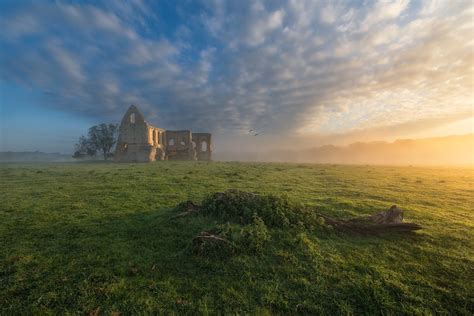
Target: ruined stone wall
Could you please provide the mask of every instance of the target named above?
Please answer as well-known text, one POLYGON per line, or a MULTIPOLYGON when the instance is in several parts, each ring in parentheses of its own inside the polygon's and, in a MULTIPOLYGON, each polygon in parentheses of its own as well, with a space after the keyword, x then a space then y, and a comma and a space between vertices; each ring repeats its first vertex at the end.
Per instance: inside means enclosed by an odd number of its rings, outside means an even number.
POLYGON ((165 160, 166 158, 166 154, 165 135, 166 131, 162 129, 154 127, 150 125, 149 124, 148 137, 148 142, 153 146, 154 150, 153 156, 150 160, 150 161, 161 160, 165 160))
POLYGON ((142 115, 136 107, 132 104, 125 114, 122 120, 119 130, 119 135, 114 158, 117 162, 146 162, 158 160, 211 160, 212 155, 211 134, 207 133, 192 133, 188 130, 170 131, 155 127, 147 123, 142 115))
POLYGON ((196 160, 195 151, 193 147, 192 138, 192 133, 188 130, 173 131, 167 130, 165 134, 166 134, 166 155, 168 160, 196 160))
POLYGON ((125 114, 119 128, 119 135, 114 160, 121 162, 141 162, 154 161, 157 157, 160 159, 164 159, 164 145, 158 143, 159 139, 159 133, 164 133, 164 130, 156 128, 147 123, 142 115, 135 106, 131 106, 125 114))
POLYGON ((192 135, 192 139, 196 153, 196 156, 197 160, 203 160, 208 161, 212 160, 212 138, 210 133, 193 133, 192 135))

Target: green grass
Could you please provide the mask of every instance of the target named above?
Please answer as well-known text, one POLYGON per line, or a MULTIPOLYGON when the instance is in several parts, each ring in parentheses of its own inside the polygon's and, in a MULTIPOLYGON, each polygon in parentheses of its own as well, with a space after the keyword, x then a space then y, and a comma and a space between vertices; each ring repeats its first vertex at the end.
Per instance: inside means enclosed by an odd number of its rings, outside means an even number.
POLYGON ((99 310, 101 314, 173 313, 182 314, 250 313, 255 314, 444 314, 471 314, 474 310, 474 169, 238 163, 159 162, 150 164, 86 164, 0 165, 0 314, 49 313, 88 313, 99 310), (201 231, 222 224, 212 217, 194 216, 173 220, 174 206, 188 198, 200 203, 208 194, 230 188, 262 193, 285 194, 291 198, 326 214, 343 218, 377 212, 396 204, 405 210, 405 220, 421 224, 425 228, 413 236, 363 237, 322 230, 270 229, 271 238, 259 255, 242 253, 226 259, 215 259, 194 255, 191 248, 193 237, 201 231))

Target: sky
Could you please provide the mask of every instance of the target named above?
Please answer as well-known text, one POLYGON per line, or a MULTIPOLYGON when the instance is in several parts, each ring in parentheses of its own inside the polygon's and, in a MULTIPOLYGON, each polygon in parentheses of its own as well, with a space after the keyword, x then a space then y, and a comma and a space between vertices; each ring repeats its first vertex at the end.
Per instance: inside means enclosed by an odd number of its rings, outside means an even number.
POLYGON ((71 153, 78 137, 87 132, 88 127, 103 122, 118 123, 130 104, 136 104, 151 124, 165 129, 190 129, 194 132, 213 132, 215 150, 312 147, 330 143, 345 144, 355 141, 386 140, 474 133, 474 3, 469 0, 443 1, 331 1, 299 0, 277 1, 222 1, 214 0, 192 1, 149 1, 141 0, 119 1, 19 1, 1 0, 0 8, 0 150, 34 150, 71 153))

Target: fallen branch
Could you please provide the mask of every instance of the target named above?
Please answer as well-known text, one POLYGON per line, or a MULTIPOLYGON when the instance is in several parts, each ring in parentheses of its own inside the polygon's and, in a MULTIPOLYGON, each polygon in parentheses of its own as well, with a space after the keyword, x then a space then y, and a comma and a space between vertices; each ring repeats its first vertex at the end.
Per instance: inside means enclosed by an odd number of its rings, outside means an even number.
POLYGON ((195 254, 204 256, 217 257, 226 257, 234 253, 234 246, 231 241, 219 235, 219 232, 213 232, 201 231, 197 236, 193 238, 193 250, 195 254))
POLYGON ((210 232, 203 231, 197 236, 193 238, 193 242, 195 241, 200 242, 198 241, 208 240, 218 242, 222 242, 230 244, 230 241, 218 235, 209 233, 210 232))
POLYGON ((181 203, 176 207, 184 211, 172 217, 172 219, 177 218, 183 217, 188 215, 198 213, 200 208, 200 206, 196 204, 192 201, 191 200, 187 200, 186 202, 181 203))
POLYGON ((337 230, 362 234, 378 234, 395 232, 393 233, 407 233, 422 229, 420 225, 413 223, 403 223, 403 210, 399 209, 394 204, 389 210, 369 216, 364 216, 346 220, 339 220, 323 215, 319 215, 324 219, 326 224, 330 225, 337 230))

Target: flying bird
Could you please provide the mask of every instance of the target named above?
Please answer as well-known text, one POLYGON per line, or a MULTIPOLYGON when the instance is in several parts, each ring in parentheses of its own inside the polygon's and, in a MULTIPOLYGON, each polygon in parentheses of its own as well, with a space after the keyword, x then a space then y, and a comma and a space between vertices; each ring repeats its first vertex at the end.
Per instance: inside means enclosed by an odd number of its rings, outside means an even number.
POLYGON ((257 136, 261 133, 253 129, 250 129, 248 132, 248 134, 252 134, 253 136, 257 136))

